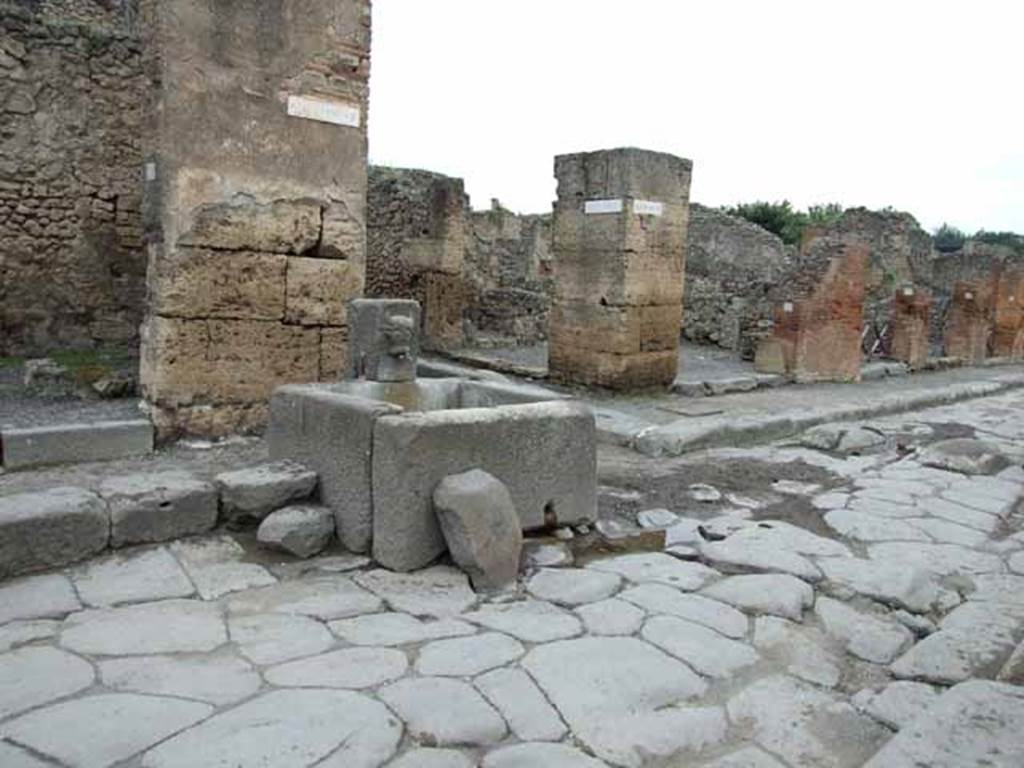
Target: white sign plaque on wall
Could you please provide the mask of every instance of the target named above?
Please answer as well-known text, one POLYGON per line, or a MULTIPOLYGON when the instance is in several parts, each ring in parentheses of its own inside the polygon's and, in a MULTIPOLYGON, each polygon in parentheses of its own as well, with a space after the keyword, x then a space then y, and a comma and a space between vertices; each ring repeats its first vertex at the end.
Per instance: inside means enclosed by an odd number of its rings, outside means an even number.
POLYGON ((633 205, 634 213, 641 215, 649 215, 659 217, 663 215, 664 204, 661 202, 636 199, 633 205))
POLYGON ((584 214, 590 214, 619 213, 623 211, 623 199, 605 199, 603 200, 593 200, 585 201, 584 206, 584 214))
POLYGON ((350 127, 359 127, 361 116, 359 107, 348 102, 321 97, 289 95, 287 105, 287 114, 291 116, 350 127))
POLYGON ((792 313, 794 310, 794 306, 792 302, 783 302, 783 313, 792 313))
POLYGON ((973 300, 974 296, 972 292, 969 291, 964 293, 964 297, 967 301, 973 300))
POLYGON ((903 294, 908 297, 914 295, 914 289, 909 287, 907 287, 903 289, 903 294))

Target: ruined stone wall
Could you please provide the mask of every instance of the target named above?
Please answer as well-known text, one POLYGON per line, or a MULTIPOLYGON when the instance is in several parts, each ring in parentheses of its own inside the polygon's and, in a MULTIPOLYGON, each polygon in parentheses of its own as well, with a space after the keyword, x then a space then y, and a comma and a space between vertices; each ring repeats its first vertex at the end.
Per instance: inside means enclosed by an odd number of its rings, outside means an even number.
POLYGON ((996 282, 993 307, 993 332, 990 351, 994 356, 1020 358, 1024 355, 1024 271, 1012 268, 1001 269, 996 282))
POLYGON ((931 351, 930 334, 930 318, 932 299, 928 289, 908 285, 897 290, 893 300, 888 343, 890 358, 906 363, 912 371, 923 367, 931 351))
POLYGON ((774 307, 772 296, 773 288, 787 272, 791 259, 790 251, 777 236, 742 218, 731 216, 718 210, 691 203, 688 229, 683 322, 683 332, 686 338, 699 343, 712 344, 735 351, 745 359, 752 359, 759 339, 769 331, 774 307))
POLYGON ((845 211, 838 221, 827 227, 809 228, 805 232, 800 248, 802 254, 808 255, 818 251, 826 252, 838 243, 853 243, 865 245, 870 251, 865 284, 864 321, 879 333, 890 323, 893 293, 898 287, 906 284, 931 286, 932 238, 919 225, 915 218, 908 213, 892 211, 871 211, 864 208, 853 208, 845 211))
POLYGON ((129 20, 122 5, 90 0, 0 3, 0 302, 0 354, 40 355, 57 348, 89 347, 110 342, 135 346, 144 305, 145 259, 140 208, 142 169, 141 125, 148 83, 143 73, 140 42, 130 34, 129 20))
POLYGON ((503 208, 494 200, 491 210, 474 212, 471 219, 473 236, 467 254, 467 275, 474 285, 475 299, 466 314, 467 341, 475 346, 488 346, 534 344, 546 340, 553 280, 551 272, 551 215, 517 215, 503 208))
POLYGON ((367 225, 368 239, 366 293, 369 297, 414 299, 421 302, 422 341, 428 349, 453 349, 466 345, 511 345, 535 343, 546 339, 550 289, 550 216, 519 216, 494 204, 489 211, 472 212, 461 180, 423 170, 371 167, 369 174, 367 225))
POLYGON ((465 194, 462 180, 427 171, 374 166, 370 168, 368 185, 366 293, 368 297, 414 299, 421 303, 422 342, 427 349, 459 348, 464 342, 463 316, 471 300, 472 288, 462 273, 470 230, 469 201, 465 194))
POLYGON ((345 368, 348 299, 362 295, 365 263, 366 131, 369 64, 370 6, 363 0, 276 0, 264 3, 211 3, 204 0, 144 0, 141 10, 149 68, 156 84, 145 162, 145 216, 150 255, 148 284, 150 304, 142 336, 140 382, 161 436, 185 433, 217 435, 260 428, 266 421, 269 394, 280 384, 339 379, 345 368))
POLYGON ((944 331, 944 341, 945 353, 950 356, 960 358, 970 363, 976 363, 986 359, 992 335, 992 322, 996 281, 994 277, 958 281, 954 287, 944 331))

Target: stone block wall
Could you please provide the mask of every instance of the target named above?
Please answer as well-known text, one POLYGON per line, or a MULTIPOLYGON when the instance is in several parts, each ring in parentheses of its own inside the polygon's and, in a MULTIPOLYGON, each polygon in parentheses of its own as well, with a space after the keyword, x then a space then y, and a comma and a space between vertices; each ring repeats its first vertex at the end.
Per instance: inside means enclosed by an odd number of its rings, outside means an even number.
POLYGON ((697 343, 712 344, 735 351, 744 359, 752 359, 759 340, 770 332, 774 308, 773 290, 790 269, 791 253, 779 237, 755 224, 712 208, 691 203, 687 234, 683 329, 686 338, 697 343))
POLYGON ((470 211, 462 180, 426 171, 380 167, 371 167, 369 174, 367 225, 368 253, 366 272, 366 293, 367 297, 414 299, 421 303, 422 341, 426 349, 447 349, 461 347, 464 341, 463 316, 472 299, 472 288, 462 273, 470 231, 470 211))
POLYGON ((1020 358, 1024 355, 1024 271, 1017 269, 1001 271, 996 282, 993 306, 993 330, 991 346, 991 352, 994 356, 1020 358))
POLYGON ((762 340, 755 361, 759 371, 770 373, 787 373, 800 382, 823 381, 855 381, 860 379, 861 355, 861 338, 866 276, 869 259, 869 248, 859 243, 833 243, 829 250, 830 258, 815 269, 815 261, 799 272, 801 280, 787 287, 789 298, 777 307, 772 335, 762 340))
POLYGON ((602 386, 620 390, 669 385, 677 374, 690 183, 692 162, 670 155, 629 148, 565 155, 555 158, 558 198, 554 207, 553 236, 554 294, 550 320, 549 371, 553 378, 573 383, 602 386))
POLYGON ((980 362, 986 358, 992 331, 993 302, 995 291, 995 280, 991 278, 958 282, 954 287, 945 328, 944 341, 946 355, 960 358, 970 363, 980 362))
POLYGON ((210 3, 203 0, 144 0, 140 10, 150 76, 158 84, 148 116, 144 211, 149 251, 149 304, 141 345, 141 382, 158 432, 164 437, 185 433, 213 436, 257 429, 266 422, 268 395, 281 383, 338 380, 345 368, 348 299, 362 295, 365 265, 366 133, 371 7, 363 0, 279 0, 272 3, 210 3))
POLYGON ((890 325, 889 354, 894 359, 906 363, 912 371, 923 367, 928 357, 931 348, 930 337, 930 314, 932 299, 927 289, 905 286, 896 291, 893 301, 890 325))
POLYGON ((149 83, 143 72, 141 44, 132 34, 121 5, 87 0, 0 3, 0 278, 0 355, 41 355, 56 349, 87 348, 102 344, 136 345, 144 305, 146 260, 143 246, 141 208, 142 154, 141 125, 149 83))

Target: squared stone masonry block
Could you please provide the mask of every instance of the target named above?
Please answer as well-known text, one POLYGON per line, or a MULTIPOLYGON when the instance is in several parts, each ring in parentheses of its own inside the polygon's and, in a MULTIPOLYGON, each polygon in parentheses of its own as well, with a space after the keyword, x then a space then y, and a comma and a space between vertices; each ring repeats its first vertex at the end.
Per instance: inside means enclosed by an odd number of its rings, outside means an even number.
POLYGON ((619 148, 556 156, 555 161, 555 175, 558 181, 557 194, 559 200, 578 199, 605 199, 632 196, 650 200, 688 202, 693 162, 669 154, 634 148, 619 148))
POLYGON ((347 308, 349 300, 361 296, 363 287, 363 271, 360 265, 343 260, 296 257, 288 257, 287 261, 285 322, 290 324, 343 327, 347 322, 347 308))
POLYGON ((551 346, 549 354, 549 374, 554 381, 565 381, 623 391, 671 386, 678 371, 678 349, 656 352, 644 352, 626 355, 562 346, 551 346))
POLYGON ((149 401, 165 407, 201 405, 264 403, 276 387, 288 383, 316 381, 319 373, 321 348, 320 329, 254 320, 186 320, 151 316, 143 330, 145 340, 144 353, 140 361, 140 376, 144 392, 149 401))
POLYGON ((649 252, 628 252, 620 250, 568 250, 560 253, 554 267, 554 297, 556 301, 573 302, 591 302, 603 305, 623 306, 680 304, 684 289, 683 277, 684 261, 682 251, 673 256, 649 252))
POLYGON ((287 256, 277 254, 263 254, 247 251, 219 251, 191 248, 179 248, 176 252, 158 255, 149 274, 149 291, 152 313, 169 317, 280 320, 284 317, 287 256))
POLYGON ((321 226, 321 206, 316 200, 280 200, 264 204, 256 203, 243 195, 236 200, 215 203, 207 202, 196 206, 191 213, 191 227, 178 238, 178 245, 231 250, 246 250, 271 253, 300 254, 316 246, 320 238, 321 226))
POLYGON ((681 305, 633 307, 598 306, 582 303, 554 303, 551 312, 551 337, 549 343, 552 347, 605 352, 618 355, 628 355, 642 352, 676 350, 679 342, 679 328, 682 312, 681 305))
POLYGON ((320 370, 319 381, 327 382, 338 381, 344 378, 347 371, 348 359, 348 337, 349 333, 347 328, 322 328, 320 332, 320 370))
POLYGON ((354 264, 365 265, 366 257, 366 233, 364 225, 366 201, 352 196, 346 202, 332 201, 322 210, 322 225, 321 236, 316 255, 321 258, 344 259, 354 264))

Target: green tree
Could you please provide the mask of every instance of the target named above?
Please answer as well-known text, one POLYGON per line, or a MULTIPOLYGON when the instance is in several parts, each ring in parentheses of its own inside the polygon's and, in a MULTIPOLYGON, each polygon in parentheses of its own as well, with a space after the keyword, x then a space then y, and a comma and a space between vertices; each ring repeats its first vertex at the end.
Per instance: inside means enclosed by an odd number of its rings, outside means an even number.
POLYGON ((752 203, 743 203, 721 209, 726 213, 748 220, 777 235, 787 244, 795 245, 799 243, 804 230, 809 225, 828 225, 835 222, 842 216, 844 209, 842 205, 834 203, 824 205, 812 206, 805 212, 794 209, 788 199, 780 202, 757 201, 752 203))
POLYGON ((944 223, 934 231, 933 236, 935 247, 940 251, 946 252, 959 250, 964 244, 967 238, 965 233, 959 229, 947 223, 944 223))
POLYGON ((1024 254, 1024 236, 1013 232, 1008 231, 990 232, 982 229, 975 233, 972 239, 989 244, 1009 246, 1018 254, 1024 254))

